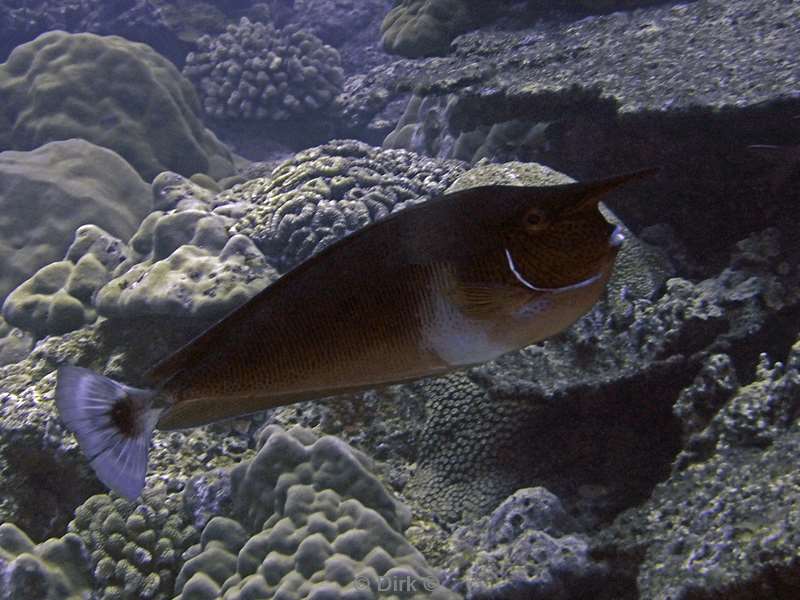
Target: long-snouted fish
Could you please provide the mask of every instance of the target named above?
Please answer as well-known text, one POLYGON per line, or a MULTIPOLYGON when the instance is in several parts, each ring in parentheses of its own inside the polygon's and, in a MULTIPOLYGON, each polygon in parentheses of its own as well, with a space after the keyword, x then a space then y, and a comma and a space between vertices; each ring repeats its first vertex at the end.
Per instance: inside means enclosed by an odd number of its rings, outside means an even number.
POLYGON ((124 496, 135 499, 144 488, 148 450, 154 429, 186 428, 295 402, 417 379, 488 361, 562 331, 590 309, 602 294, 624 236, 597 209, 600 197, 627 181, 649 174, 650 170, 595 181, 543 187, 489 186, 458 191, 395 213, 346 237, 302 263, 152 369, 148 375, 153 389, 132 388, 82 368, 63 366, 58 371, 56 402, 62 419, 74 433, 102 483, 124 496))

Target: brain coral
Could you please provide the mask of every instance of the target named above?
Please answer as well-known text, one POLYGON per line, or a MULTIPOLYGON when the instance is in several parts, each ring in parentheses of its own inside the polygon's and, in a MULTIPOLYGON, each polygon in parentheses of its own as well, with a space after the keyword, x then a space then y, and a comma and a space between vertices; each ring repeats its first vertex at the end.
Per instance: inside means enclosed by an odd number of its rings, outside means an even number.
MULTIPOLYGON (((116 153, 83 140, 73 139, 48 144, 29 152, 8 151, 0 153, 0 299, 39 268, 53 261, 62 259, 78 226, 93 222, 115 236, 128 239, 150 207, 150 193, 147 185, 136 172, 116 153)), ((0 127, 0 138, 8 131, 0 127)))
POLYGON ((288 28, 278 31, 272 24, 254 23, 243 17, 238 25, 230 25, 225 33, 217 37, 203 36, 198 41, 198 51, 188 54, 184 72, 196 85, 200 92, 206 113, 217 118, 269 119, 279 121, 315 112, 330 104, 341 89, 343 78, 339 53, 333 48, 324 44, 313 34, 298 28, 288 28))
POLYGON ((93 496, 75 510, 75 519, 69 524, 69 530, 81 538, 88 550, 99 600, 165 600, 172 597, 175 578, 183 551, 196 541, 197 533, 183 515, 173 496, 155 495, 142 504, 134 504, 122 499, 113 499, 107 494, 93 496))
POLYGON ((446 599, 456 596, 442 587, 420 553, 407 542, 402 533, 409 521, 407 509, 392 497, 370 471, 370 460, 334 437, 316 438, 310 431, 297 427, 286 432, 275 425, 264 430, 265 443, 255 458, 235 468, 232 477, 235 512, 240 520, 217 518, 211 520, 203 532, 200 545, 189 552, 196 555, 186 562, 176 582, 183 599, 247 598, 254 600, 317 598, 367 598, 390 597, 446 599), (389 586, 406 585, 401 591, 389 586))
POLYGON ((60 31, 52 31, 16 48, 5 63, 0 66, 0 104, 5 108, 0 115, 0 149, 28 150, 54 140, 82 138, 116 151, 132 165, 145 179, 150 180, 161 171, 170 170, 189 176, 197 172, 207 173, 217 178, 232 174, 233 166, 229 152, 202 124, 199 118, 200 106, 190 82, 182 77, 174 65, 147 46, 114 36, 103 37, 88 33, 70 34, 60 31))
POLYGON ((251 199, 252 203, 232 230, 246 235, 255 241, 270 263, 283 272, 345 235, 412 202, 420 201, 443 192, 464 170, 463 162, 428 159, 406 151, 378 149, 357 141, 337 140, 300 153, 277 168, 270 179, 256 179, 246 183, 236 192, 251 199))

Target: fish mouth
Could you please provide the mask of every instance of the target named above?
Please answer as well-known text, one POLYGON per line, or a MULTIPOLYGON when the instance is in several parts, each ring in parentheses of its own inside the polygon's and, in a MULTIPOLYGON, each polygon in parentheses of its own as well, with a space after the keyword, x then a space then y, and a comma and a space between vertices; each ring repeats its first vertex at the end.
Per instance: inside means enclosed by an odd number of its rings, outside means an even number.
POLYGON ((609 245, 613 248, 620 248, 624 242, 626 238, 620 225, 617 225, 609 238, 609 245))

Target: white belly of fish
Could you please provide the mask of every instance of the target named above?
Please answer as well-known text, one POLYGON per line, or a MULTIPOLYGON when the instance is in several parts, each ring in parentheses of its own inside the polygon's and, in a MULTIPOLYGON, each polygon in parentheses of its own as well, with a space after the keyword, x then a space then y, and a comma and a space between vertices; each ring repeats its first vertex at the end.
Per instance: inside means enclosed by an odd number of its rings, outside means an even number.
POLYGON ((492 360, 513 349, 490 338, 488 324, 465 317, 453 304, 442 298, 438 298, 434 303, 431 321, 426 325, 424 337, 427 347, 431 350, 450 366, 462 366, 480 363, 492 360))

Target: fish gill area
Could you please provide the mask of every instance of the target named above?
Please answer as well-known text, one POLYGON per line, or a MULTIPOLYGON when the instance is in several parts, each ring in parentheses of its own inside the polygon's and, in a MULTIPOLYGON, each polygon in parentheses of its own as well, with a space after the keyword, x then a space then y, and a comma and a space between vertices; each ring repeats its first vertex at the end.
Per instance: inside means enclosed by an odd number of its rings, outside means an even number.
POLYGON ((0 391, 0 600, 108 599, 465 598, 472 600, 788 600, 800 597, 800 187, 800 6, 791 0, 593 1, 364 0, 222 1, 0 0, 0 391), (610 196, 606 215, 624 225, 626 238, 605 298, 564 333, 484 365, 417 382, 285 407, 190 430, 155 434, 145 493, 132 502, 103 489, 53 404, 56 367, 77 364, 136 385, 149 367, 315 253, 361 227, 456 187, 503 183, 541 185, 596 178, 653 166, 658 174, 610 196))

